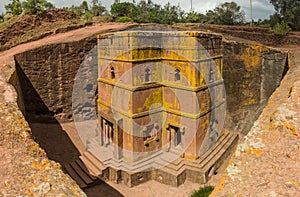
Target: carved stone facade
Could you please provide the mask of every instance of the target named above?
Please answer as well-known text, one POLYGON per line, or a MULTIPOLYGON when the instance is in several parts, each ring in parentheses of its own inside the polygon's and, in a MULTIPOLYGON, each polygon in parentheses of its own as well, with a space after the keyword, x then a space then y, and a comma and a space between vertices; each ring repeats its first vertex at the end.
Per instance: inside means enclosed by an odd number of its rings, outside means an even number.
POLYGON ((98 36, 98 65, 99 69, 98 76, 98 115, 99 131, 96 137, 87 141, 87 150, 111 170, 102 171, 104 178, 114 177, 125 182, 130 186, 144 182, 150 179, 154 179, 170 185, 178 186, 186 179, 205 182, 207 172, 201 171, 201 164, 188 174, 188 166, 192 167, 198 164, 188 164, 194 162, 199 163, 211 152, 221 134, 222 127, 225 116, 225 91, 221 75, 222 69, 222 57, 221 53, 222 37, 217 35, 199 33, 201 32, 127 31, 117 33, 98 36), (177 165, 171 171, 166 168, 177 161, 177 165), (175 169, 183 165, 180 173, 175 169), (197 174, 192 173, 200 169, 197 174), (126 172, 129 178, 125 178, 126 172))

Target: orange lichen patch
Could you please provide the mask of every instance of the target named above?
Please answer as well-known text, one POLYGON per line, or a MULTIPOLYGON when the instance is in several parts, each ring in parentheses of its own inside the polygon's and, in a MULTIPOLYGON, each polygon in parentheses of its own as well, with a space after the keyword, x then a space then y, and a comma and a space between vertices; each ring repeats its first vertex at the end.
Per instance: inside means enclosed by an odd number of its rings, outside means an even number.
POLYGON ((288 109, 284 107, 280 107, 282 108, 276 110, 275 112, 271 114, 270 118, 270 122, 269 129, 272 131, 286 132, 286 131, 290 133, 294 136, 299 136, 300 134, 298 127, 297 129, 296 121, 293 116, 295 115, 295 112, 291 111, 288 109))
POLYGON ((281 133, 277 130, 276 130, 271 133, 274 135, 281 135, 281 133))
POLYGON ((257 156, 258 157, 262 155, 263 153, 263 151, 262 150, 253 148, 251 153, 257 156))
POLYGON ((40 148, 38 144, 31 139, 30 129, 23 115, 18 108, 17 103, 0 103, 0 129, 1 137, 5 154, 9 155, 9 159, 13 161, 10 165, 3 168, 7 170, 8 176, 4 176, 5 178, 4 184, 0 182, 0 196, 62 196, 59 194, 63 194, 66 196, 86 196, 80 189, 75 182, 62 172, 60 164, 59 164, 48 159, 44 150, 40 148))
POLYGON ((297 136, 299 136, 299 132, 297 132, 297 129, 292 125, 287 124, 284 126, 292 135, 297 136))
POLYGON ((197 158, 197 157, 189 155, 186 155, 185 153, 184 158, 192 160, 196 160, 197 158))
POLYGON ((240 56, 238 56, 238 58, 243 60, 247 70, 250 71, 254 70, 255 69, 259 66, 260 66, 261 62, 261 56, 262 52, 267 51, 268 51, 268 49, 262 46, 258 45, 252 45, 244 50, 240 56))
POLYGON ((242 105, 252 105, 257 103, 259 101, 255 99, 248 99, 250 100, 246 100, 245 103, 244 101, 242 105))
POLYGON ((260 156, 262 154, 262 150, 261 150, 254 148, 250 147, 252 148, 247 148, 245 151, 246 154, 253 154, 257 156, 260 156))
POLYGON ((224 192, 225 182, 225 178, 226 177, 222 176, 218 183, 215 187, 214 189, 210 195, 212 197, 214 197, 218 195, 216 194, 220 194, 224 192))
POLYGON ((48 169, 50 164, 49 161, 44 159, 45 160, 40 161, 42 162, 38 161, 33 161, 31 166, 33 166, 31 167, 39 170, 46 170, 48 169))
POLYGON ((286 185, 292 185, 298 187, 299 185, 300 184, 296 181, 292 180, 287 180, 286 183, 286 185))

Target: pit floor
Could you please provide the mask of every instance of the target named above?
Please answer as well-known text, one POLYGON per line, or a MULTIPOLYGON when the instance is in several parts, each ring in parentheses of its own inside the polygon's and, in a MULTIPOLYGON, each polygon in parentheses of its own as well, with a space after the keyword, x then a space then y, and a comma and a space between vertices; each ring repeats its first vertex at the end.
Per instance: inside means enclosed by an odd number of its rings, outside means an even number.
MULTIPOLYGON (((79 137, 74 123, 70 122, 71 123, 57 124, 29 123, 34 137, 34 138, 46 152, 49 158, 63 165, 65 165, 73 161, 80 156, 80 152, 84 152, 84 146, 79 137), (74 146, 75 143, 77 147, 74 146)), ((190 196, 194 190, 198 190, 203 185, 187 181, 179 187, 177 188, 162 184, 155 181, 149 181, 143 184, 130 188, 125 185, 101 181, 98 184, 82 190, 87 194, 88 197, 99 197, 103 196, 108 197, 128 196, 151 197, 175 197, 190 196)), ((228 161, 225 161, 223 165, 218 169, 219 173, 213 176, 206 185, 216 185, 222 174, 226 168, 228 161)))

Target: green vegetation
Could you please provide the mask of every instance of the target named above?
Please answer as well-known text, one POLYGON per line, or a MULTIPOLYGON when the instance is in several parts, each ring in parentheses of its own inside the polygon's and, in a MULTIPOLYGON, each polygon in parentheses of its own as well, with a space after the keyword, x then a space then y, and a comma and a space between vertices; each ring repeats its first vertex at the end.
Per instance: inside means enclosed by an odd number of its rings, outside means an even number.
POLYGON ((27 0, 23 2, 22 1, 22 6, 21 6, 25 14, 39 14, 43 11, 54 7, 52 3, 48 2, 45 0, 27 0))
POLYGON ((194 193, 190 196, 193 197, 208 197, 212 192, 214 188, 215 187, 209 186, 206 186, 202 187, 198 190, 193 192, 194 193))
POLYGON ((270 20, 271 27, 275 28, 276 25, 278 29, 278 23, 279 25, 281 24, 282 26, 282 21, 290 26, 292 30, 300 30, 300 1, 298 0, 270 0, 270 4, 271 2, 273 4, 276 11, 276 13, 270 17, 271 22, 270 20))
POLYGON ((185 21, 188 23, 202 23, 206 21, 206 16, 200 13, 198 13, 193 11, 188 13, 187 14, 185 18, 185 21))
POLYGON ((5 6, 6 11, 14 16, 19 15, 23 13, 28 14, 38 14, 42 12, 44 10, 49 9, 54 7, 52 3, 51 3, 46 0, 30 0, 22 1, 22 2, 19 0, 10 0, 10 3, 6 5, 5 6))
POLYGON ((245 12, 234 2, 226 2, 224 3, 212 10, 207 11, 206 15, 208 18, 208 19, 213 21, 213 23, 221 25, 236 25, 243 24, 245 21, 245 12))
POLYGON ((283 21, 280 22, 282 23, 277 23, 272 29, 271 27, 271 32, 272 32, 276 35, 283 36, 287 35, 291 30, 291 28, 289 26, 287 22, 283 21))
POLYGON ((120 17, 126 17, 133 18, 137 11, 135 5, 132 3, 126 2, 122 2, 124 3, 114 3, 111 7, 110 14, 111 12, 112 17, 116 19, 120 17))
MULTIPOLYGON (((185 23, 206 23, 222 25, 247 25, 250 23, 245 23, 245 13, 237 3, 233 2, 224 2, 212 10, 209 10, 204 14, 193 11, 187 12, 183 11, 179 5, 175 6, 168 2, 167 4, 163 5, 153 3, 152 0, 142 0, 136 3, 136 1, 126 2, 115 1, 108 12, 102 4, 100 0, 91 0, 90 6, 86 0, 83 0, 79 6, 74 6, 62 8, 72 11, 81 17, 85 22, 100 21, 132 22, 143 23, 160 23, 164 24, 185 23)), ((300 0, 269 0, 271 4, 273 4, 276 11, 269 19, 254 21, 252 23, 256 26, 270 27, 275 35, 286 35, 291 30, 300 30, 300 0)), ((55 7, 51 3, 46 0, 12 0, 5 6, 6 14, 0 15, 0 23, 8 20, 18 15, 25 14, 38 14, 47 9, 55 7)))
POLYGON ((133 22, 135 21, 131 18, 126 16, 122 16, 122 17, 117 18, 116 22, 133 22))
POLYGON ((116 3, 113 4, 110 11, 113 18, 117 21, 119 17, 127 17, 132 18, 134 22, 141 23, 160 23, 164 24, 183 23, 187 22, 190 23, 201 23, 211 21, 216 24, 229 25, 234 25, 243 23, 245 19, 245 14, 238 5, 234 2, 227 2, 222 4, 218 7, 213 10, 209 10, 206 15, 192 11, 193 12, 186 13, 178 6, 171 5, 169 2, 163 6, 154 3, 150 0, 142 0, 136 5, 133 3, 128 2, 116 3))
POLYGON ((13 16, 11 15, 12 18, 8 19, 10 20, 6 19, 5 20, 5 16, 8 16, 6 15, 8 14, 4 15, 4 22, 2 23, 0 23, 0 30, 4 29, 10 26, 19 20, 21 16, 13 16))
POLYGON ((131 18, 134 22, 141 23, 155 23, 170 24, 174 23, 183 22, 184 14, 184 13, 179 6, 174 6, 169 3, 166 4, 162 7, 161 5, 153 3, 151 0, 146 1, 141 1, 136 5, 132 3, 127 2, 119 3, 114 3, 111 7, 111 8, 110 12, 114 19, 116 19, 119 17, 123 17, 125 16, 131 18))
POLYGON ((11 3, 10 3, 6 5, 5 4, 5 8, 8 14, 9 13, 10 13, 14 15, 20 15, 23 11, 22 5, 20 1, 21 0, 10 0, 11 3))
POLYGON ((92 0, 91 5, 90 11, 93 16, 101 16, 107 13, 107 11, 105 7, 103 6, 102 6, 101 2, 100 2, 97 0, 92 0))

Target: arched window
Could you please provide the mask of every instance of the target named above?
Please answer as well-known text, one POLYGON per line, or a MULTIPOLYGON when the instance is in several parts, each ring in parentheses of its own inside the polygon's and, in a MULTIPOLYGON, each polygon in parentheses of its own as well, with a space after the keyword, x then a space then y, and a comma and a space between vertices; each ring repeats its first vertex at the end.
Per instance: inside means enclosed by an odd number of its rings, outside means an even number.
POLYGON ((111 72, 111 79, 115 79, 115 71, 114 67, 111 67, 110 74, 111 72))
POLYGON ((150 70, 148 67, 145 71, 145 82, 147 82, 151 81, 151 75, 150 70))
POLYGON ((175 81, 180 81, 181 76, 180 75, 180 70, 179 69, 175 69, 175 81))

